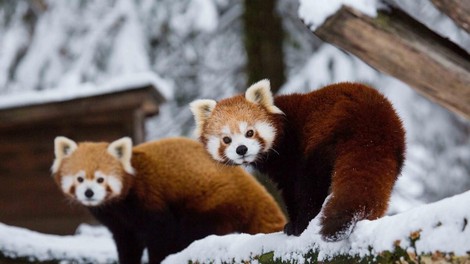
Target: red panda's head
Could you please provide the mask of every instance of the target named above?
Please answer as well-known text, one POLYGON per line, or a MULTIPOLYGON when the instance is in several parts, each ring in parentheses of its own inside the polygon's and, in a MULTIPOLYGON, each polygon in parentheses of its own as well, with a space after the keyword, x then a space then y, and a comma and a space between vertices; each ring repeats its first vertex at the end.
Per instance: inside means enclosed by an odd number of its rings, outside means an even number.
POLYGON ((276 127, 274 123, 273 115, 282 114, 282 111, 273 104, 273 96, 270 89, 270 84, 268 80, 263 80, 254 84, 248 88, 245 94, 222 100, 219 102, 212 100, 196 100, 190 104, 190 108, 194 115, 196 123, 196 134, 214 159, 223 163, 236 165, 254 163, 264 153, 270 150, 277 135, 276 127))
POLYGON ((65 137, 56 137, 55 142, 55 158, 51 170, 56 182, 59 186, 65 195, 86 206, 98 206, 110 200, 126 195, 132 180, 132 175, 135 171, 131 165, 132 147, 132 143, 131 139, 126 137, 115 141, 111 143, 89 143, 87 142, 78 144, 71 140, 65 137))

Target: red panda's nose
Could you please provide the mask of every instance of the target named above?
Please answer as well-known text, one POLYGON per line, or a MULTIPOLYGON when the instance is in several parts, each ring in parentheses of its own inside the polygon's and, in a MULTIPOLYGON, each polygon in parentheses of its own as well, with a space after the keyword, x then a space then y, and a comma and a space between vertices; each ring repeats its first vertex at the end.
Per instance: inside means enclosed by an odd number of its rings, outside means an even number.
POLYGON ((240 155, 245 155, 247 153, 248 149, 245 145, 241 145, 236 148, 236 153, 240 155))
POLYGON ((91 189, 87 189, 84 194, 86 194, 84 195, 88 198, 91 198, 94 194, 94 193, 91 189))

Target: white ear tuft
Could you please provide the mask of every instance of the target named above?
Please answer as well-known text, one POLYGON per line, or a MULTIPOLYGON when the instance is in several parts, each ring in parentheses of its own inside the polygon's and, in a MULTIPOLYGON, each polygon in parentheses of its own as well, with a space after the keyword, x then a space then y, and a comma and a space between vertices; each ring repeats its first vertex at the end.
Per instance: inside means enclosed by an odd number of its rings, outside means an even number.
POLYGON ((270 113, 277 114, 283 114, 282 110, 274 105, 273 95, 270 88, 270 83, 268 79, 264 79, 250 86, 247 90, 245 94, 245 98, 250 102, 261 105, 267 109, 270 113))
POLYGON ((53 164, 51 168, 52 173, 57 173, 58 170, 61 163, 64 158, 70 156, 77 148, 77 144, 72 140, 62 136, 59 136, 55 138, 54 143, 54 148, 55 158, 53 164))
POLYGON ((192 112, 194 116, 196 124, 196 129, 195 133, 198 138, 202 135, 202 129, 204 124, 210 116, 215 107, 216 107, 217 103, 215 100, 203 99, 199 99, 201 100, 196 100, 191 103, 190 104, 190 109, 192 112))
POLYGON ((113 156, 121 162, 125 171, 130 174, 135 174, 135 171, 131 164, 132 152, 132 146, 133 146, 131 138, 127 137, 123 137, 123 138, 117 140, 109 144, 109 145, 107 149, 108 153, 113 156))

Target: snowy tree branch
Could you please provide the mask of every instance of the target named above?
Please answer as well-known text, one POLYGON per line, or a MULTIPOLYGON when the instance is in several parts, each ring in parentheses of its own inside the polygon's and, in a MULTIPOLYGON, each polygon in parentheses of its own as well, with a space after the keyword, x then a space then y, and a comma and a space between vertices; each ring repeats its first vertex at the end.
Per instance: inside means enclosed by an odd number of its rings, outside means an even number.
POLYGON ((343 7, 328 19, 325 23, 316 29, 314 33, 324 40, 354 54, 370 65, 407 83, 432 100, 443 105, 453 111, 470 118, 470 55, 458 46, 437 34, 398 9, 392 8, 388 11, 380 11, 375 19, 349 7, 343 7))
POLYGON ((470 1, 466 0, 430 0, 440 11, 444 13, 448 16, 460 27, 469 33, 470 33, 470 1))

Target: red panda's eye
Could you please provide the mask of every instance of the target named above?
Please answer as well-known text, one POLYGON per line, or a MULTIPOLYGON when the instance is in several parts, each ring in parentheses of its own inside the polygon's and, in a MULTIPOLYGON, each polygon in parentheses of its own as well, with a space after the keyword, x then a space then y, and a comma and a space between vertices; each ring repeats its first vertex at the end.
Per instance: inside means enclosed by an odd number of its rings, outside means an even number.
POLYGON ((98 184, 99 183, 103 183, 104 182, 104 178, 101 177, 97 179, 98 184))
POLYGON ((230 137, 224 137, 223 140, 224 143, 227 144, 231 143, 231 141, 232 141, 230 137))
POLYGON ((77 177, 77 181, 80 183, 82 183, 84 180, 84 178, 82 177, 77 177))
POLYGON ((254 133, 254 131, 252 130, 248 130, 245 135, 248 139, 249 138, 253 137, 254 133))

